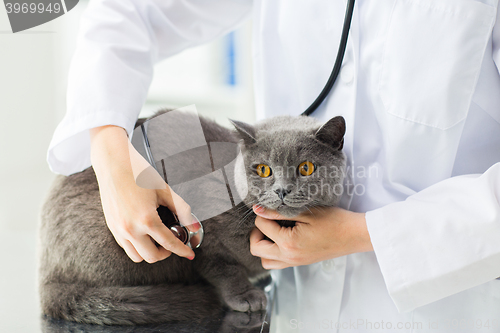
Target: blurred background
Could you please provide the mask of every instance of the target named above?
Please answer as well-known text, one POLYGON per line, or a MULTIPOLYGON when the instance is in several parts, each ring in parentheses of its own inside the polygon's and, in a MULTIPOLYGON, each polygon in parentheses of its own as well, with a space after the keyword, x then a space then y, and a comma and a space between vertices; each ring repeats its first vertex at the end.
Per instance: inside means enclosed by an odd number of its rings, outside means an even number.
MULTIPOLYGON (((77 7, 55 20, 23 32, 12 34, 4 5, 0 5, 0 108, 2 129, 0 133, 0 250, 0 332, 40 332, 36 271, 36 255, 38 215, 41 203, 54 176, 49 169, 45 159, 48 146, 55 128, 66 112, 65 97, 68 68, 75 48, 80 16, 86 7, 87 1, 80 1, 77 7)), ((164 107, 174 108, 195 104, 199 113, 207 115, 226 126, 228 117, 249 122, 254 122, 251 57, 251 22, 247 22, 232 33, 205 45, 185 51, 156 65, 154 78, 146 103, 141 111, 141 116, 147 116, 164 107)))

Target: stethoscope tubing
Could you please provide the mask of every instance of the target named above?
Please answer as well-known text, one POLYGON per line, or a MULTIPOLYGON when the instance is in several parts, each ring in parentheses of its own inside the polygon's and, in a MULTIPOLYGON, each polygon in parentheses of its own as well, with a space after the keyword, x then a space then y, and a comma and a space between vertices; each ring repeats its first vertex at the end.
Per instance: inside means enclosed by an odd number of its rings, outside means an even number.
POLYGON ((355 0, 348 0, 348 4, 347 4, 343 27, 340 44, 338 50, 336 60, 329 78, 323 89, 318 96, 314 101, 301 115, 306 116, 310 115, 321 105, 324 100, 328 95, 336 81, 337 77, 339 73, 345 53, 354 8, 355 0))

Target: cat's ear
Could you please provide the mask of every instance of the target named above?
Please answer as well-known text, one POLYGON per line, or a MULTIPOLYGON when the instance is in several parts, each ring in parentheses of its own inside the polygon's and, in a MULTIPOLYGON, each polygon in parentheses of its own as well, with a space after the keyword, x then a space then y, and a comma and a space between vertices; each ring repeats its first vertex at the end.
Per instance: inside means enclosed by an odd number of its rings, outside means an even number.
POLYGON ((316 131, 315 135, 318 140, 340 151, 343 147, 345 130, 346 130, 345 121, 342 116, 338 116, 331 119, 323 125, 316 131))
POLYGON ((252 144, 256 142, 255 135, 255 130, 253 126, 247 123, 229 119, 230 123, 231 122, 238 132, 240 136, 244 141, 246 145, 252 144))

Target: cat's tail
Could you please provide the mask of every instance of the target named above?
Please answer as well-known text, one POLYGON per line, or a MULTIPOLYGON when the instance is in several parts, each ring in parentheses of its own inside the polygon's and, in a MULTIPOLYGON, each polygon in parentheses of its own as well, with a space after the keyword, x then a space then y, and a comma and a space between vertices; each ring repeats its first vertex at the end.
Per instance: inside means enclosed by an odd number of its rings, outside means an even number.
POLYGON ((90 287, 73 284, 50 283, 41 286, 41 300, 43 313, 52 317, 78 322, 105 325, 128 325, 161 323, 178 320, 198 320, 216 315, 222 311, 222 307, 212 286, 204 285, 185 285, 179 284, 169 285, 119 287, 115 286, 103 287, 90 287))

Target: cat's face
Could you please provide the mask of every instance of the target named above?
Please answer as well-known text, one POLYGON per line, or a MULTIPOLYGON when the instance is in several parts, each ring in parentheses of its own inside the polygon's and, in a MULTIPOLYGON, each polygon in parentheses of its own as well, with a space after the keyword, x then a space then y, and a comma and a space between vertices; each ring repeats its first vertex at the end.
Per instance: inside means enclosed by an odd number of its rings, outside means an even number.
POLYGON ((248 193, 244 201, 249 206, 256 204, 277 211, 283 216, 291 218, 315 206, 335 206, 342 193, 342 186, 345 164, 345 157, 342 150, 345 125, 343 117, 335 117, 322 126, 315 119, 308 117, 294 117, 282 116, 270 119, 254 126, 239 122, 233 122, 242 140, 240 144, 243 155, 247 188, 248 193))

